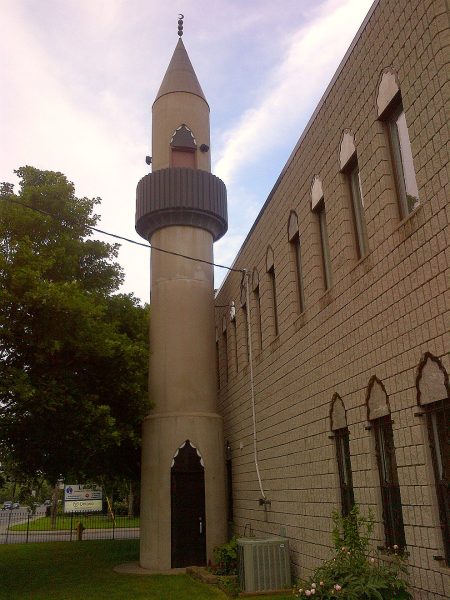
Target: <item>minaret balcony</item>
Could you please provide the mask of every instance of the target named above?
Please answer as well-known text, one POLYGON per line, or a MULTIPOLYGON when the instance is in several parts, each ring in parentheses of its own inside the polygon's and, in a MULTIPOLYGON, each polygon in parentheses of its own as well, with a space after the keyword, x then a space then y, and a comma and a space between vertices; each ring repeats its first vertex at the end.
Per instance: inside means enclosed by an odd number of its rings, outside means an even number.
POLYGON ((206 171, 181 167, 162 169, 149 174, 139 181, 136 192, 136 215, 135 226, 136 230, 143 238, 150 240, 153 233, 157 230, 168 226, 179 225, 184 225, 202 228, 210 232, 215 242, 227 232, 227 211, 226 186, 218 177, 206 171))

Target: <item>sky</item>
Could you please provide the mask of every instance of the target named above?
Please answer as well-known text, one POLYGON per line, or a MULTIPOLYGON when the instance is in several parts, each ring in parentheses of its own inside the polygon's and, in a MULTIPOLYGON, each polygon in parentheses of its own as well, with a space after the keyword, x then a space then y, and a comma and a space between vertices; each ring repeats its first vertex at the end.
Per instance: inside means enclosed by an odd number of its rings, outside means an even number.
MULTIPOLYGON (((103 200, 96 210, 100 217, 99 228, 142 242, 134 230, 135 192, 138 180, 150 171, 144 158, 151 153, 151 107, 177 42, 178 12, 185 15, 183 40, 211 110, 211 143, 212 171, 227 184, 229 229, 226 235, 214 245, 215 261, 230 266, 303 130, 373 2, 367 0, 177 0, 0 0, 2 84, 0 99, 0 181, 18 182, 13 170, 25 165, 62 172, 75 184, 77 197, 99 197, 103 200)), ((126 275, 121 291, 148 303, 150 292, 150 250, 123 242, 117 258, 126 275)), ((215 269, 215 288, 227 272, 215 269)), ((95 235, 108 242, 112 239, 95 235)))

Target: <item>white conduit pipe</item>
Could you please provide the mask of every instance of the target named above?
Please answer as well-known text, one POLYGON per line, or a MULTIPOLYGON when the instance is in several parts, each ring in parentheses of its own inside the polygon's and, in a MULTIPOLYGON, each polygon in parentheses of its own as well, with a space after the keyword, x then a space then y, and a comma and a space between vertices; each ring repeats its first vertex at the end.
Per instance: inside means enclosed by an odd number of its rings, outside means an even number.
POLYGON ((244 270, 244 275, 246 291, 247 321, 248 350, 249 360, 250 387, 251 395, 252 412, 253 432, 253 438, 254 460, 259 486, 262 497, 260 504, 264 504, 265 506, 270 503, 265 494, 263 487, 258 463, 257 440, 256 418, 254 386, 253 365, 252 342, 251 322, 250 299, 249 287, 250 273, 246 270, 244 270))

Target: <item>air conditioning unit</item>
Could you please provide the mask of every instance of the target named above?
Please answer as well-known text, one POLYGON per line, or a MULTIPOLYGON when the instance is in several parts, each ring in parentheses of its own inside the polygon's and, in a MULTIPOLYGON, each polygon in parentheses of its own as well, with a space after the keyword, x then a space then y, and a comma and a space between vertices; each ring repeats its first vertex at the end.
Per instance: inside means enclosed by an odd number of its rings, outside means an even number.
POLYGON ((291 587, 291 578, 289 552, 289 540, 282 537, 271 537, 266 539, 250 538, 237 538, 238 560, 238 573, 240 586, 244 592, 274 591, 291 587))

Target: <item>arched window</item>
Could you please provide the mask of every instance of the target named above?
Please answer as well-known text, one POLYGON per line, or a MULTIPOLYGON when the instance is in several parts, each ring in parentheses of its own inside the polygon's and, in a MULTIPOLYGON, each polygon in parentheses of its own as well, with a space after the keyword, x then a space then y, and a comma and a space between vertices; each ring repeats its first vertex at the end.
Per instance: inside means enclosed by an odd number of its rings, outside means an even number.
POLYGON ((355 237, 356 250, 358 259, 366 255, 368 250, 366 226, 364 212, 364 199, 362 191, 360 174, 355 144, 354 134, 350 130, 345 130, 342 135, 339 154, 340 169, 346 178, 350 195, 355 237))
POLYGON ((346 412, 343 402, 337 393, 332 397, 330 412, 330 425, 335 439, 336 455, 338 467, 341 498, 341 508, 343 517, 348 515, 354 504, 354 496, 350 455, 349 432, 347 425, 346 412))
POLYGON ((259 275, 258 271, 255 267, 252 274, 252 287, 254 300, 256 320, 256 334, 258 344, 258 348, 261 353, 262 349, 262 322, 261 305, 260 290, 259 275))
POLYGON ((426 414, 428 437, 430 445, 439 515, 439 520, 442 536, 445 561, 450 567, 450 388, 448 375, 440 360, 430 353, 426 353, 419 366, 417 380, 417 400, 419 405, 426 414))
POLYGON ((304 310, 305 306, 303 282, 302 269, 301 251, 298 220, 297 214, 295 211, 291 211, 288 223, 288 238, 291 249, 291 253, 295 266, 295 271, 297 292, 299 311, 301 314, 304 310))
POLYGON ((408 130, 405 112, 403 106, 401 94, 396 74, 393 69, 387 68, 382 73, 379 84, 376 102, 377 106, 378 118, 385 123, 388 134, 399 205, 401 219, 409 215, 419 204, 419 196, 413 160, 413 155, 408 130))
POLYGON ((171 151, 171 167, 182 167, 196 169, 196 157, 197 143, 191 130, 184 124, 181 124, 174 132, 170 141, 171 151))
POLYGON ((315 175, 311 187, 311 209, 316 214, 318 222, 320 235, 321 255, 322 262, 323 278, 325 290, 328 290, 331 286, 331 265, 329 247, 325 205, 322 183, 319 177, 315 175))
POLYGON ((382 503, 382 510, 385 534, 386 547, 391 548, 395 545, 402 549, 406 546, 402 509, 402 505, 398 478, 391 416, 388 398, 385 387, 377 377, 373 376, 369 383, 366 400, 367 406, 367 416, 374 433, 382 503))
POLYGON ((216 376, 217 390, 220 390, 221 386, 220 377, 220 368, 219 347, 219 337, 217 327, 215 329, 215 342, 216 364, 216 376))
POLYGON ((241 284, 240 297, 241 295, 241 312, 243 317, 244 335, 243 337, 245 345, 245 355, 248 363, 250 358, 249 354, 250 350, 249 346, 248 325, 249 325, 248 320, 249 316, 247 304, 247 281, 245 277, 241 284))
POLYGON ((227 323, 226 316, 223 316, 222 321, 222 340, 224 359, 225 366, 224 373, 225 379, 225 383, 227 383, 229 378, 229 359, 228 344, 227 327, 227 323))
POLYGON ((269 285, 270 299, 272 307, 273 323, 273 328, 275 337, 278 336, 279 330, 278 320, 277 305, 276 282, 275 272, 274 265, 274 256, 273 249, 269 246, 267 250, 266 257, 266 270, 268 277, 269 285))
POLYGON ((239 369, 238 352, 238 339, 237 335, 236 312, 236 308, 233 300, 230 305, 230 322, 232 341, 234 351, 235 367, 235 372, 237 373, 239 369))

